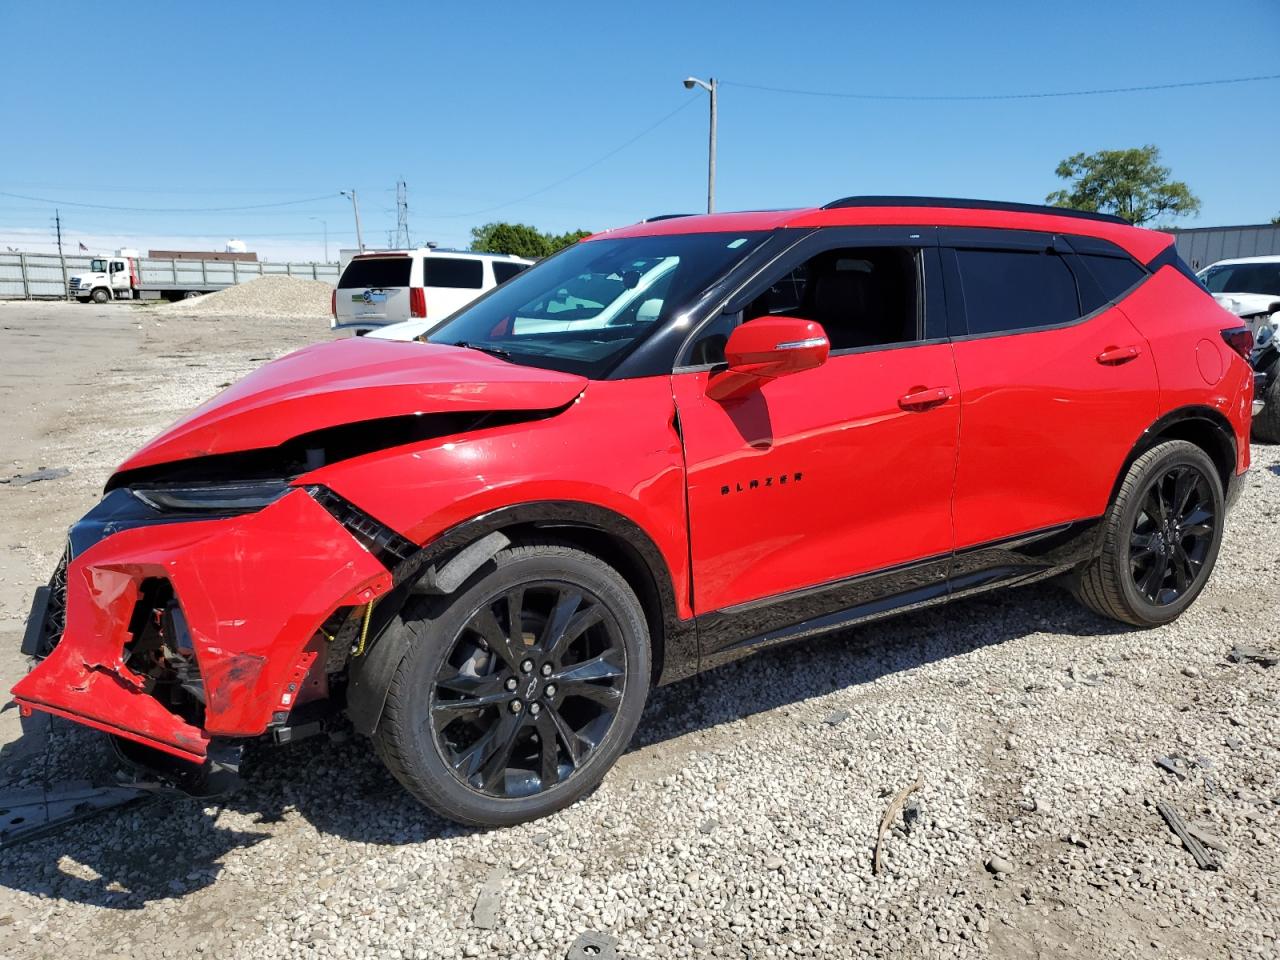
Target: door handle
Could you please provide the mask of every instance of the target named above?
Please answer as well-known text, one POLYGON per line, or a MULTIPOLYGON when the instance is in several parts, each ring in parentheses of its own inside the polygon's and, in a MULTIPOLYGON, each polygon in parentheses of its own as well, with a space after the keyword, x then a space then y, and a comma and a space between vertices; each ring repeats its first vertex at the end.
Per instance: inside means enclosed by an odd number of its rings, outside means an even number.
POLYGON ((1137 358, 1142 350, 1135 344, 1121 347, 1109 347, 1100 353, 1095 359, 1099 364, 1115 366, 1129 362, 1137 358))
POLYGON ((938 388, 924 388, 916 389, 900 397, 898 403, 901 408, 913 412, 927 410, 942 404, 951 398, 952 394, 949 388, 945 387, 938 388))

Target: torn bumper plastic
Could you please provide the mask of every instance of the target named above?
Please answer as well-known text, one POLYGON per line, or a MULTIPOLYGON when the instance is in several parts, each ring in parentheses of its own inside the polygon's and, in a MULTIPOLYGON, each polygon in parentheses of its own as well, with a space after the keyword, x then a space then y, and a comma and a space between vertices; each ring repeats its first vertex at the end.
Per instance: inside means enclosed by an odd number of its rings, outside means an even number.
POLYGON ((217 519, 176 518, 159 514, 141 519, 131 507, 127 517, 119 509, 131 492, 116 490, 72 529, 65 578, 65 606, 59 610, 56 589, 37 596, 32 618, 40 624, 38 633, 29 626, 24 648, 47 641, 53 648, 11 691, 19 706, 65 717, 193 762, 205 761, 213 737, 246 737, 264 734, 275 714, 288 711, 297 698, 298 685, 315 655, 305 652, 324 619, 339 607, 367 603, 389 590, 393 579, 385 566, 306 490, 296 489, 258 512, 217 519), (202 727, 190 723, 152 695, 149 680, 126 663, 144 582, 166 580, 183 614, 205 693, 202 727))

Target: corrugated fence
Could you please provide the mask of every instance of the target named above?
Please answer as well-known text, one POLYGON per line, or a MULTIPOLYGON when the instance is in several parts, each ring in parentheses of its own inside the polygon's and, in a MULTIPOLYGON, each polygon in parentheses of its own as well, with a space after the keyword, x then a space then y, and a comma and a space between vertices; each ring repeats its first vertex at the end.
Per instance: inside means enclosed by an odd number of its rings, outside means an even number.
POLYGON ((1280 255, 1280 225, 1258 224, 1209 228, 1174 229, 1167 231, 1174 235, 1179 255, 1196 271, 1220 260, 1255 256, 1280 255))
MULTIPOLYGON (((267 274, 283 274, 305 279, 314 279, 336 284, 339 277, 339 265, 305 262, 257 262, 138 258, 139 283, 145 286, 163 286, 171 284, 176 288, 232 285, 245 282, 267 274)), ((92 257, 18 252, 0 253, 0 299, 58 299, 66 297, 66 278, 90 271, 92 257)))

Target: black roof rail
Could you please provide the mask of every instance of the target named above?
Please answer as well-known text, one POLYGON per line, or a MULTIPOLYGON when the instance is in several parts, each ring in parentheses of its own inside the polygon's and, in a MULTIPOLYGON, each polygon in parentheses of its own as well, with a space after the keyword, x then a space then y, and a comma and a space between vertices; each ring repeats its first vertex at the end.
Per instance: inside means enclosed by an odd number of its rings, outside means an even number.
POLYGON ((1129 225, 1129 221, 1114 215, 1036 204, 975 199, 903 196, 849 196, 824 204, 822 209, 831 209, 857 207, 930 207, 993 210, 1054 215, 1129 225))
POLYGON ((665 220, 691 216, 696 214, 684 213, 672 213, 670 214, 662 214, 650 217, 642 221, 644 223, 648 223, 665 220))

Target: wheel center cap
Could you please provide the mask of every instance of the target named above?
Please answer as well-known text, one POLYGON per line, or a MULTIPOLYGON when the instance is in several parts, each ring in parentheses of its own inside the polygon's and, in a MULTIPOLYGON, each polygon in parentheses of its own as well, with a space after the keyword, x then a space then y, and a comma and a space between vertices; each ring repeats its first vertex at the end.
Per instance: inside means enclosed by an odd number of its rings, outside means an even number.
POLYGON ((536 694, 538 685, 538 678, 535 676, 530 677, 524 693, 524 698, 527 700, 533 700, 536 694))

